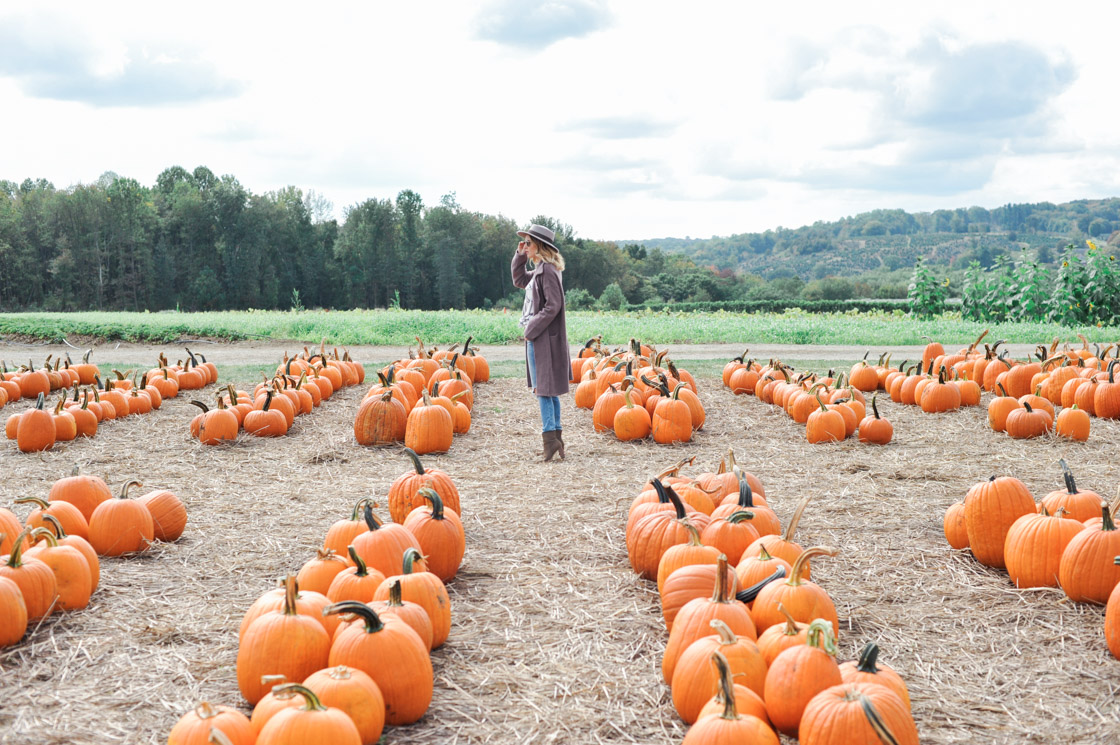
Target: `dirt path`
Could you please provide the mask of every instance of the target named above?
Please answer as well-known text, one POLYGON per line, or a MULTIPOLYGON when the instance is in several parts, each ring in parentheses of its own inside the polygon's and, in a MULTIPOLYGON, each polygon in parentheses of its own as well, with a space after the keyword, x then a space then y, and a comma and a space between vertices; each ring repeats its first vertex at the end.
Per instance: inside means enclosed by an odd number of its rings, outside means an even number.
MULTIPOLYGON (((1067 603, 1059 591, 1016 591, 1005 577, 948 548, 940 529, 942 512, 974 483, 997 473, 1019 475, 1038 497, 1060 486, 1056 459, 1067 458, 1081 486, 1112 495, 1120 481, 1120 424, 1096 421, 1091 442, 1078 446, 1047 439, 1016 443, 987 429, 982 409, 932 416, 896 405, 882 407, 897 429, 893 445, 874 449, 849 440, 836 446, 809 446, 801 428, 773 407, 727 393, 713 378, 700 379, 708 423, 689 446, 626 444, 591 432, 590 413, 562 405, 570 458, 564 463, 536 464, 538 413, 520 381, 503 378, 479 389, 471 434, 457 439, 450 453, 424 461, 451 474, 461 490, 468 549, 460 576, 450 584, 454 620, 449 642, 433 654, 437 687, 431 708, 421 723, 387 732, 391 743, 679 743, 685 729, 675 714, 659 666, 666 639, 655 589, 630 572, 622 533, 630 501, 650 475, 686 455, 697 455, 696 473, 714 468, 729 446, 766 485, 766 496, 785 524, 801 496, 813 497, 798 534, 800 545, 834 545, 841 554, 814 563, 813 579, 833 595, 841 620, 841 658, 850 659, 871 639, 908 682, 923 743, 1096 743, 1120 741, 1120 665, 1107 654, 1101 630, 1103 609, 1067 603)), ((38 455, 21 455, 7 442, 0 454, 0 505, 22 494, 40 494, 76 464, 118 486, 130 476, 176 492, 187 504, 191 520, 181 542, 158 546, 146 556, 104 561, 102 586, 88 609, 48 620, 18 646, 0 652, 0 743, 163 743, 174 720, 200 700, 242 706, 234 673, 239 620, 251 601, 313 554, 330 524, 345 515, 360 496, 383 494, 408 464, 397 449, 362 449, 352 440, 353 415, 363 391, 349 389, 298 421, 290 435, 274 440, 247 438, 229 447, 206 448, 189 439, 185 427, 194 409, 179 398, 152 416, 117 421, 93 438, 38 455)), ((278 346, 233 345, 219 351, 275 362, 278 346)), ((135 348, 139 361, 154 357, 152 347, 135 348)))

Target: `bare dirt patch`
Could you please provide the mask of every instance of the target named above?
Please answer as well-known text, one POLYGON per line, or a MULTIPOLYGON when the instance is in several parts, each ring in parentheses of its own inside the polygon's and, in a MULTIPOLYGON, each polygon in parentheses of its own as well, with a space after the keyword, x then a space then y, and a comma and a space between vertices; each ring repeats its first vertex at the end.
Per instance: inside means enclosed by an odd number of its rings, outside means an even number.
MULTIPOLYGON (((569 460, 550 464, 532 462, 540 446, 536 405, 519 379, 502 379, 480 388, 472 428, 446 455, 424 459, 451 474, 461 490, 468 549, 461 574, 450 586, 454 621, 448 644, 434 653, 436 692, 429 714, 415 726, 388 731, 388 743, 679 742, 684 733, 659 672, 666 639, 656 592, 629 569, 622 535, 628 503, 648 476, 686 455, 697 455, 697 471, 714 469, 727 447, 766 484, 767 498, 785 523, 801 496, 813 497, 798 533, 802 546, 832 544, 842 553, 814 564, 814 579, 832 594, 841 617, 841 657, 850 658, 870 639, 908 682, 923 743, 1111 742, 1120 737, 1120 665, 1107 652, 1102 633, 1103 609, 1067 603, 1060 591, 1018 591, 1005 577, 948 548, 941 531, 942 512, 974 483, 995 474, 1017 475, 1040 497, 1061 485, 1056 460, 1065 456, 1082 486, 1113 496, 1120 481, 1120 425, 1097 421, 1088 444, 1045 439, 1018 443, 988 430, 982 409, 935 416, 889 404, 880 408, 896 425, 896 442, 878 449, 851 441, 832 446, 809 446, 800 427, 774 408, 724 391, 715 378, 699 380, 708 423, 688 447, 628 444, 591 432, 590 414, 562 403, 569 460)), ((206 448, 187 438, 186 424, 195 411, 180 397, 152 415, 106 425, 96 438, 37 455, 21 455, 7 442, 0 454, 3 505, 22 494, 42 494, 75 463, 118 486, 130 476, 177 492, 186 503, 191 517, 184 538, 140 557, 105 560, 100 588, 88 609, 47 620, 18 645, 0 652, 0 741, 7 743, 162 743, 175 719, 200 700, 239 705, 234 668, 239 620, 251 601, 313 554, 328 527, 364 495, 382 496, 408 464, 397 449, 362 449, 352 440, 352 420, 363 391, 349 389, 298 421, 289 436, 273 440, 247 438, 228 447, 206 448)), ((214 345, 216 363, 245 364, 248 356, 275 363, 284 349, 275 345, 214 345)), ((137 349, 138 362, 153 361, 161 346, 137 349)))

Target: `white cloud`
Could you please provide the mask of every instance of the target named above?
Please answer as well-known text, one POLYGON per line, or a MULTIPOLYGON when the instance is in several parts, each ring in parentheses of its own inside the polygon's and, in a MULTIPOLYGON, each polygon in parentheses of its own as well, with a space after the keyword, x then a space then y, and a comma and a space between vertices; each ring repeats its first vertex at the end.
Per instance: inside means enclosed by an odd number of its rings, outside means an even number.
MULTIPOLYGON (((347 205, 413 188, 430 205, 452 190, 465 208, 524 220, 541 213, 557 216, 584 236, 608 238, 727 234, 804 224, 881 207, 915 210, 1116 195, 1120 136, 1115 126, 1114 65, 1108 45, 1087 42, 1079 13, 1053 14, 1041 2, 927 5, 815 3, 779 6, 699 0, 685 5, 638 0, 462 3, 442 0, 426 3, 235 4, 204 1, 186 6, 132 3, 5 6, 0 11, 0 109, 19 114, 0 118, 0 138, 21 147, 6 149, 1 179, 46 178, 61 186, 92 181, 109 169, 151 185, 160 171, 176 163, 230 173, 257 194, 292 184, 329 198, 340 216, 347 205)), ((1096 7, 1093 26, 1108 29, 1120 18, 1120 7, 1096 7)))

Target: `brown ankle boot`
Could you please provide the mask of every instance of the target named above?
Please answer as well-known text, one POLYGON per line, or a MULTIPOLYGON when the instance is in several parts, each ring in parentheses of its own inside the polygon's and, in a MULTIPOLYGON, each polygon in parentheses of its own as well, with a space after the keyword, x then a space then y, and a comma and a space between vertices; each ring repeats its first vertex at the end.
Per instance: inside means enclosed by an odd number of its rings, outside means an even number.
POLYGON ((559 445, 558 454, 561 460, 565 460, 565 446, 562 437, 562 430, 556 430, 555 432, 557 444, 559 445))
POLYGON ((542 438, 544 449, 542 462, 549 462, 560 450, 561 444, 558 435, 559 431, 548 431, 542 433, 542 438))

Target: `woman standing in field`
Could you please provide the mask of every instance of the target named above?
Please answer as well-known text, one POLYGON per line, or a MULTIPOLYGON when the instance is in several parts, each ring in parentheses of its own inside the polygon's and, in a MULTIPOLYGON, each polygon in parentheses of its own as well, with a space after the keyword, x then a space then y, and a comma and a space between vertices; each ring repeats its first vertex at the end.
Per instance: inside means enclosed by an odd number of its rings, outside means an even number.
POLYGON ((565 263, 555 243, 555 232, 541 225, 533 224, 525 231, 517 232, 521 238, 511 264, 512 279, 516 287, 527 289, 519 325, 525 330, 528 385, 538 397, 542 421, 543 460, 548 462, 557 454, 562 461, 565 456, 560 419, 559 396, 568 392, 571 369, 566 330, 564 292, 561 276, 565 263))

